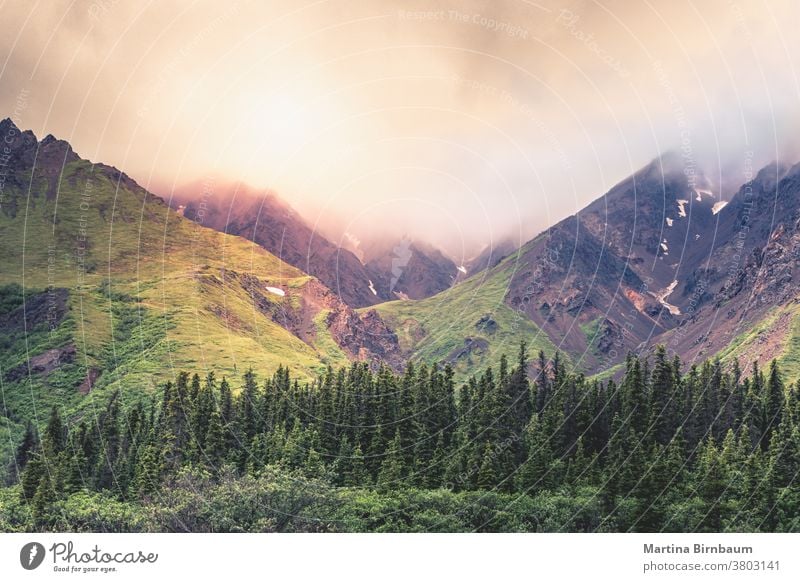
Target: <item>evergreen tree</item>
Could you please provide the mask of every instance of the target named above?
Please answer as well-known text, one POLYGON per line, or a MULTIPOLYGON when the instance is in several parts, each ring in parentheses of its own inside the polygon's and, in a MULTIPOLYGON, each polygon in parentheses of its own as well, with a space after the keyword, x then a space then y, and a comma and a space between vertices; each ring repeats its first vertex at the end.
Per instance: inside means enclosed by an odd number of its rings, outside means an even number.
POLYGON ((66 430, 56 406, 52 407, 50 416, 43 437, 43 446, 45 454, 49 456, 54 456, 64 451, 66 444, 66 430))
POLYGON ((227 440, 226 431, 220 410, 212 409, 208 424, 208 428, 205 440, 205 447, 203 451, 206 461, 212 469, 218 469, 224 460, 227 452, 227 440))
POLYGON ((25 432, 21 441, 7 469, 8 479, 8 484, 12 484, 17 482, 39 445, 35 429, 29 420, 26 424, 25 432))
POLYGON ((557 353, 549 365, 542 353, 534 390, 528 381, 527 352, 522 344, 514 368, 504 356, 499 365, 469 379, 456 393, 453 368, 412 364, 399 376, 384 365, 373 371, 366 362, 339 369, 328 368, 319 379, 302 384, 283 365, 259 387, 251 370, 244 374, 241 393, 234 397, 227 382, 181 373, 160 392, 125 404, 116 392, 110 395, 101 411, 65 422, 54 407, 38 442, 35 427, 29 423, 8 469, 12 479, 20 482, 20 497, 34 516, 30 526, 42 529, 61 527, 54 504, 79 491, 99 492, 130 503, 152 504, 163 484, 186 478, 207 480, 211 489, 241 478, 247 488, 275 472, 291 470, 293 478, 358 489, 378 487, 377 500, 413 487, 417 496, 444 486, 459 491, 482 490, 478 497, 452 497, 458 504, 467 499, 501 499, 511 491, 548 508, 554 499, 569 499, 585 493, 600 500, 600 521, 575 527, 659 532, 679 528, 703 531, 741 530, 786 531, 799 527, 797 477, 800 472, 800 391, 797 384, 786 387, 777 364, 772 364, 767 378, 755 365, 750 375, 743 375, 735 361, 729 373, 718 360, 694 366, 682 377, 680 359, 667 359, 665 348, 656 348, 652 370, 647 361, 629 355, 621 382, 588 380, 582 374, 569 372, 557 353))
POLYGON ((651 434, 658 444, 665 445, 670 442, 677 427, 677 420, 675 416, 676 407, 674 400, 674 370, 672 364, 666 359, 666 351, 663 346, 659 346, 656 351, 654 368, 652 374, 652 381, 650 410, 651 414, 650 427, 651 434))
POLYGON ((778 368, 777 361, 773 360, 771 364, 763 402, 763 419, 764 447, 765 449, 769 447, 771 436, 781 423, 784 406, 785 388, 778 368))
POLYGON ((495 456, 491 446, 487 444, 484 449, 484 453, 482 459, 479 471, 477 477, 477 484, 479 488, 486 490, 494 489, 497 485, 499 480, 495 465, 495 456))
POLYGON ((151 433, 146 444, 141 449, 137 460, 133 487, 135 491, 139 496, 146 497, 152 495, 159 489, 165 468, 164 457, 164 451, 162 447, 158 445, 155 434, 151 433))
POLYGON ((398 431, 390 443, 378 475, 377 483, 380 488, 387 490, 394 489, 402 486, 405 471, 402 460, 401 448, 401 437, 398 431))

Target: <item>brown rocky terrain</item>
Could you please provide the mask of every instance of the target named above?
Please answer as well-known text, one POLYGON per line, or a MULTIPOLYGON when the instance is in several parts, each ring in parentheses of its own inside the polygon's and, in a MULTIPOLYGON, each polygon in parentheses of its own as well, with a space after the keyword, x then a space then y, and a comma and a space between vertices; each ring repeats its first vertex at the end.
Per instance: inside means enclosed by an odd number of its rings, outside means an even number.
POLYGON ((795 301, 800 292, 800 167, 766 166, 725 205, 706 188, 692 183, 678 167, 674 156, 656 160, 574 216, 567 218, 524 247, 505 301, 523 311, 559 345, 590 371, 600 371, 621 360, 629 350, 645 350, 657 343, 666 343, 672 351, 689 360, 712 356, 764 318, 771 309, 795 301))

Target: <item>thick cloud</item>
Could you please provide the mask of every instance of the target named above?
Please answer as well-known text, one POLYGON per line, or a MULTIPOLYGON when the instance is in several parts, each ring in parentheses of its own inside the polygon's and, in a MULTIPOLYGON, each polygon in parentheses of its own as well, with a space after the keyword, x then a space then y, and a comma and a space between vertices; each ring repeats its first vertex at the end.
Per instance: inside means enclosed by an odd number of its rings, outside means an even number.
POLYGON ((800 17, 796 1, 641 2, 381 1, 158 2, 147 5, 100 0, 57 7, 51 4, 5 3, 0 10, 3 64, 0 73, 0 116, 16 112, 20 126, 69 139, 80 154, 121 167, 144 184, 167 196, 173 186, 212 175, 274 189, 333 237, 407 234, 429 239, 457 256, 473 254, 481 245, 510 234, 521 241, 576 210, 664 150, 684 148, 707 174, 716 193, 733 188, 750 150, 756 163, 797 160, 800 84, 792 57, 800 53, 800 39, 794 30, 800 17))

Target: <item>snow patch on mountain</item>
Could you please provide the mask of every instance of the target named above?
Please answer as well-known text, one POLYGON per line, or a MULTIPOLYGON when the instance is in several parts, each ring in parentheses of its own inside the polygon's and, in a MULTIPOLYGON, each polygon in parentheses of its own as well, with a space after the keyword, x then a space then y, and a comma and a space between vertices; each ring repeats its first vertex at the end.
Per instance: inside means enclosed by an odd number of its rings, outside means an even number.
POLYGON ((713 197, 713 193, 709 190, 705 189, 695 189, 696 197, 697 202, 702 202, 702 195, 705 195, 713 197))
POLYGON ((681 313, 679 308, 667 302, 667 299, 678 285, 678 280, 674 280, 666 289, 656 293, 651 293, 661 305, 667 309, 672 315, 680 315, 681 313))

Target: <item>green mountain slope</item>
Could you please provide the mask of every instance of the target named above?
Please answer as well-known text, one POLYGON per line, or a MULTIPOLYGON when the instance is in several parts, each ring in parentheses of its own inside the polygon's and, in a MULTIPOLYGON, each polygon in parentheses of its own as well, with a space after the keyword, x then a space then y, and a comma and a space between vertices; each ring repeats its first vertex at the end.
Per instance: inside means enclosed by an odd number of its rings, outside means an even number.
POLYGON ((448 362, 453 365, 458 377, 462 379, 489 365, 497 365, 502 355, 516 352, 521 341, 525 341, 531 354, 543 350, 550 356, 556 351, 556 346, 525 314, 514 310, 506 301, 509 284, 518 266, 519 257, 532 242, 510 256, 493 268, 478 274, 455 286, 432 297, 421 300, 395 301, 374 306, 381 317, 398 336, 400 346, 406 358, 431 362, 448 362))
POLYGON ((149 394, 152 388, 181 370, 214 370, 217 375, 238 376, 249 368, 265 374, 284 364, 300 378, 310 378, 331 365, 374 357, 368 346, 358 352, 331 331, 340 320, 356 330, 380 324, 358 316, 318 281, 247 240, 208 229, 182 217, 116 169, 80 159, 66 143, 49 137, 38 143, 30 132, 21 133, 5 120, 1 133, 17 135, 0 201, 0 401, 0 459, 13 447, 27 419, 42 423, 54 404, 67 414, 90 409, 113 389, 122 388, 125 399, 149 394))

